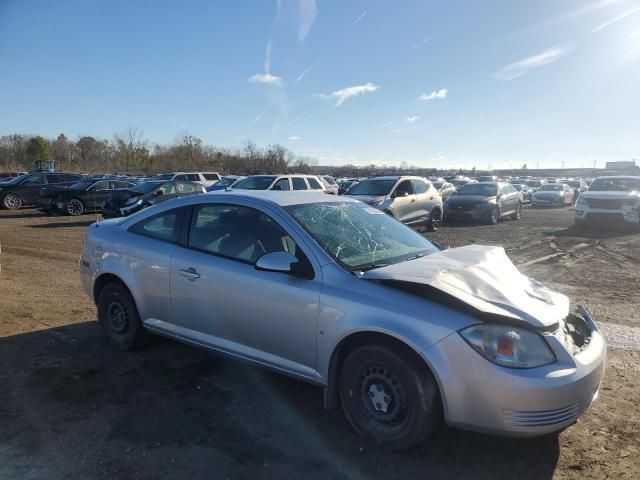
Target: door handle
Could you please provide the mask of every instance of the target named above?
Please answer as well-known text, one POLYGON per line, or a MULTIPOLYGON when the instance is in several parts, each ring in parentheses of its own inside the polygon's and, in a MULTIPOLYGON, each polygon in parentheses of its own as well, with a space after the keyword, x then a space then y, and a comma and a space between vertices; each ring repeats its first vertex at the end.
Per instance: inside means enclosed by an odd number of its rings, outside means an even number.
POLYGON ((191 281, 193 281, 201 277, 199 273, 194 269, 196 268, 190 267, 192 268, 185 269, 181 269, 179 270, 179 274, 184 277, 191 281))
POLYGON ((411 198, 411 203, 417 202, 416 201, 416 200, 414 197, 412 200, 411 198))

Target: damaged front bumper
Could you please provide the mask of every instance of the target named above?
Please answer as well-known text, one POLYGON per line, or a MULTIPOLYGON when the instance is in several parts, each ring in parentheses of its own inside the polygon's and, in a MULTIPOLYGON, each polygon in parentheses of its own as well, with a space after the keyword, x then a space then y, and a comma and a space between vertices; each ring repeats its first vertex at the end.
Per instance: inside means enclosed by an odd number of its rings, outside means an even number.
POLYGON ((543 334, 558 361, 538 368, 520 369, 502 367, 481 358, 456 332, 422 353, 437 374, 442 397, 446 422, 451 426, 501 435, 526 437, 545 434, 561 430, 574 423, 596 397, 605 367, 606 353, 605 341, 586 310, 581 309, 561 322, 557 330, 543 334))

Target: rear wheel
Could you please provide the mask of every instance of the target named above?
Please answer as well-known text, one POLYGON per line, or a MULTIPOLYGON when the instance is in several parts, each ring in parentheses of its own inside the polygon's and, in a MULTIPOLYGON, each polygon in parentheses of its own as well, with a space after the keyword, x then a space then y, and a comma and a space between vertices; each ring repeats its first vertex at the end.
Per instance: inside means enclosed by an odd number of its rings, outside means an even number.
POLYGON ((427 230, 433 232, 437 231, 441 227, 443 215, 441 210, 437 208, 433 208, 431 212, 430 216, 427 222, 427 230))
POLYGON ((340 397, 343 410, 350 423, 358 433, 384 448, 399 450, 411 447, 423 441, 433 431, 441 417, 440 399, 437 386, 432 374, 425 366, 417 365, 415 360, 404 352, 378 345, 358 347, 346 357, 340 372, 340 397))
POLYGON ((65 205, 65 210, 68 215, 75 216, 82 215, 85 210, 85 206, 83 202, 78 199, 74 198, 67 201, 65 205))
POLYGON ((9 193, 4 195, 2 199, 2 206, 6 209, 11 210, 15 210, 19 209, 22 205, 22 201, 21 197, 14 193, 9 193))
POLYGON ((134 349, 145 344, 148 336, 143 327, 134 301, 128 290, 120 283, 113 282, 108 284, 100 291, 97 304, 98 310, 98 318, 103 332, 115 349, 123 351, 134 349))

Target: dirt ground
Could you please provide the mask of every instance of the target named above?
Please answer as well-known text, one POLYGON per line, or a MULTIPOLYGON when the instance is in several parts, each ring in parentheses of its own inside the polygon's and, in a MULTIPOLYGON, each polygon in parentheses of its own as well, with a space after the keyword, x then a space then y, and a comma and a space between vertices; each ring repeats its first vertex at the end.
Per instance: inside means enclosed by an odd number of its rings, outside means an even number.
MULTIPOLYGON (((382 451, 364 443, 350 428, 340 411, 324 411, 321 389, 170 341, 159 341, 139 352, 116 353, 105 344, 95 321, 95 308, 81 290, 77 266, 85 228, 95 217, 45 217, 30 209, 17 212, 0 212, 0 479, 150 479, 154 478, 225 479, 342 479, 457 479, 640 478, 640 351, 610 348, 607 368, 599 398, 577 424, 558 435, 526 440, 514 440, 470 433, 441 426, 426 443, 409 451, 397 453, 382 451)), ((571 228, 572 209, 542 210, 525 209, 522 221, 506 221, 496 226, 450 225, 429 237, 449 247, 473 243, 502 245, 523 271, 585 305, 598 321, 640 327, 640 233, 623 231, 580 234, 571 228)))

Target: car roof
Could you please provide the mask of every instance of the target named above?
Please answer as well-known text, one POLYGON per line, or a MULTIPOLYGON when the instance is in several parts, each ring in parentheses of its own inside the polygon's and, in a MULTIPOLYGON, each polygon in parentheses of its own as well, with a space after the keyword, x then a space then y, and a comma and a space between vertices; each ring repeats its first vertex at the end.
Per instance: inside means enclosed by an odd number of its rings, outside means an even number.
POLYGON ((595 178, 594 180, 603 179, 633 179, 640 180, 640 176, 639 176, 619 175, 617 176, 600 176, 595 178))
POLYGON ((341 196, 332 195, 328 195, 318 191, 284 191, 262 190, 231 190, 229 191, 219 190, 200 195, 189 196, 171 200, 173 206, 178 202, 186 205, 210 202, 212 198, 222 201, 226 199, 246 199, 265 204, 274 204, 283 207, 292 205, 322 203, 360 203, 359 200, 341 196))
POLYGON ((381 176, 376 176, 368 178, 368 180, 389 180, 410 179, 423 180, 424 182, 425 178, 424 177, 408 175, 383 175, 381 176))

